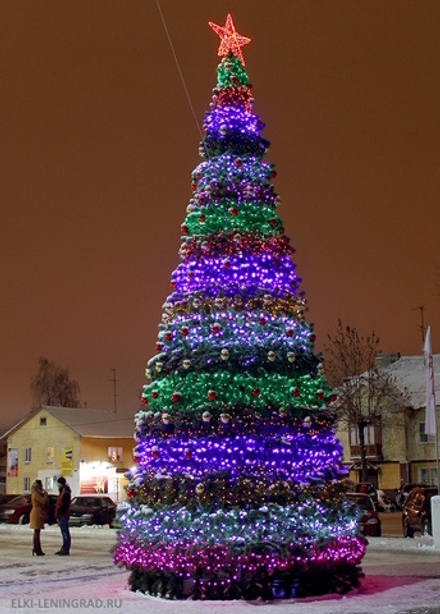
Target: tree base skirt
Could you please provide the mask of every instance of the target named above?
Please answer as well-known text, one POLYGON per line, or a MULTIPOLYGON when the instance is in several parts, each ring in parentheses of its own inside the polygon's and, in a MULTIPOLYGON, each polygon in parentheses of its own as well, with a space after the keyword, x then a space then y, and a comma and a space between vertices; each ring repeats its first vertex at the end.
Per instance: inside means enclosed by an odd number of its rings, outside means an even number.
POLYGON ((321 564, 314 567, 309 565, 304 570, 301 565, 288 571, 276 570, 269 573, 260 568, 254 575, 235 573, 235 580, 228 574, 220 572, 211 575, 207 579, 201 572, 199 577, 180 577, 169 574, 153 572, 140 568, 133 568, 128 581, 131 590, 166 599, 177 600, 187 599, 192 600, 232 600, 241 599, 251 601, 260 598, 266 601, 277 599, 301 598, 309 596, 317 596, 330 593, 344 594, 358 586, 364 574, 359 566, 342 562, 326 566, 321 564))

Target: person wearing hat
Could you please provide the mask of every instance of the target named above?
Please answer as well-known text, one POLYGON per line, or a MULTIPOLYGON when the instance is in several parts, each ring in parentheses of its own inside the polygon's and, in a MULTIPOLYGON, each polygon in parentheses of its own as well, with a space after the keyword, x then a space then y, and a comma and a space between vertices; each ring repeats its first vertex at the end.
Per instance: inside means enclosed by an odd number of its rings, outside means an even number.
POLYGON ((65 478, 62 476, 58 478, 57 482, 59 493, 56 503, 55 510, 55 517, 57 520, 61 533, 63 541, 62 548, 54 554, 62 556, 70 555, 71 538, 69 528, 69 524, 71 495, 71 491, 67 483, 65 478))
POLYGON ((46 516, 46 508, 48 500, 48 493, 43 488, 41 480, 37 479, 33 484, 31 490, 31 495, 32 509, 30 513, 30 528, 34 529, 33 542, 33 549, 32 554, 38 556, 44 556, 45 554, 42 550, 40 540, 40 532, 44 527, 46 516))

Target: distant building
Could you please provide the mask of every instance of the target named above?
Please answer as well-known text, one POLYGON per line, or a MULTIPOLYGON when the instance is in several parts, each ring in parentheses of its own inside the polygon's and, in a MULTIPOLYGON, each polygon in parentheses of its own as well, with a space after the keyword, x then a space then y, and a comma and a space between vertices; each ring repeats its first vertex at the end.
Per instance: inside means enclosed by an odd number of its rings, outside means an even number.
MULTIPOLYGON (((390 403, 384 402, 379 411, 380 416, 365 429, 368 470, 368 480, 378 488, 391 491, 400 486, 402 482, 412 482, 436 485, 438 479, 436 467, 435 446, 435 437, 425 435, 425 414, 427 374, 423 356, 401 356, 397 354, 378 355, 376 363, 378 370, 391 376, 397 388, 403 393, 407 400, 407 405, 403 408, 397 408, 390 403)), ((345 462, 350 469, 350 478, 356 482, 360 481, 360 449, 357 431, 354 427, 349 429, 340 423, 336 434, 343 445, 345 462)), ((440 354, 433 355, 437 421, 440 417, 440 354)))
POLYGON ((117 502, 126 498, 124 487, 126 480, 124 473, 133 463, 132 456, 135 443, 133 437, 134 427, 133 420, 107 411, 71 408, 49 407, 45 406, 26 415, 22 420, 3 435, 1 439, 7 442, 6 492, 10 494, 18 494, 29 490, 34 480, 38 478, 42 480, 45 488, 49 493, 57 492, 56 479, 63 474, 71 488, 73 495, 83 493, 106 492, 117 502))

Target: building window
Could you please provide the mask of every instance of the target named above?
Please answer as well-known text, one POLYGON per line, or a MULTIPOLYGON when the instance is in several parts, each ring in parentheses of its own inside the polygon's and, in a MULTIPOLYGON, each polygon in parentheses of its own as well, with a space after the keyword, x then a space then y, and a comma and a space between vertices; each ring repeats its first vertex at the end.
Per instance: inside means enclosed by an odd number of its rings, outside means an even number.
MULTIPOLYGON (((369 445, 377 443, 377 436, 376 429, 374 424, 368 424, 364 429, 364 433, 365 445, 369 445)), ((359 430, 357 425, 352 425, 350 428, 350 446, 360 446, 359 435, 359 430)))
POLYGON ((46 463, 53 463, 54 461, 54 448, 49 446, 49 447, 46 448, 46 463))
POLYGON ((23 481, 24 487, 23 485, 24 491, 29 491, 30 489, 30 477, 24 477, 24 483, 23 481))
POLYGON ((424 422, 419 422, 419 434, 420 440, 419 438, 420 443, 435 443, 435 435, 427 435, 425 432, 425 422, 423 421, 424 422))
POLYGON ((25 463, 30 463, 31 461, 31 449, 32 448, 28 447, 26 448, 25 449, 25 463))
POLYGON ((47 424, 47 418, 45 417, 40 417, 40 426, 46 426, 47 424))
POLYGON ((109 461, 115 463, 122 462, 122 458, 123 448, 121 447, 108 447, 108 457, 109 461))
POLYGON ((438 482, 437 472, 436 468, 432 468, 428 467, 429 468, 418 468, 418 479, 419 483, 429 485, 437 486, 438 482))

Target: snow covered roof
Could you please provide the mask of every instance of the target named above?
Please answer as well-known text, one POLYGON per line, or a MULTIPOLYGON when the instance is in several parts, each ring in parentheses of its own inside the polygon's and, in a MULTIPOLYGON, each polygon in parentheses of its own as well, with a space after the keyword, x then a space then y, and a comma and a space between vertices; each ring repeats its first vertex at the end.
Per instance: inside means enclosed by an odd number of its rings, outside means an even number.
MULTIPOLYGON (((413 408, 418 409, 426 406, 427 367, 426 369, 423 355, 415 356, 402 356, 385 367, 379 369, 393 378, 395 384, 402 392, 406 392, 413 408)), ((437 404, 440 404, 440 354, 433 354, 434 380, 437 404)))
POLYGON ((82 437, 105 438, 132 438, 134 431, 134 417, 128 417, 112 412, 105 410, 43 406, 42 408, 32 411, 1 437, 5 438, 28 420, 39 412, 44 410, 68 426, 82 437))
POLYGON ((45 406, 44 409, 74 430, 83 437, 114 437, 129 438, 133 437, 134 427, 134 417, 125 417, 116 413, 105 410, 88 409, 45 406))

